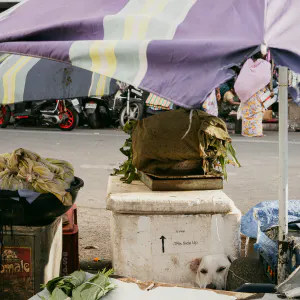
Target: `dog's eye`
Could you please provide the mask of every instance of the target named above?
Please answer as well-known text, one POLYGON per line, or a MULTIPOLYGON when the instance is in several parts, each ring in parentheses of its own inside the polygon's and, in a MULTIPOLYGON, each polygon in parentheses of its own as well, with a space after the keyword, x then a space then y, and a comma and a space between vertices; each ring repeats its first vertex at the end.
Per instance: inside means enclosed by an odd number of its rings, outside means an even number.
POLYGON ((218 273, 223 271, 227 268, 225 267, 221 267, 217 269, 217 271, 218 273))
POLYGON ((200 272, 203 274, 207 274, 209 272, 205 269, 201 269, 200 272))

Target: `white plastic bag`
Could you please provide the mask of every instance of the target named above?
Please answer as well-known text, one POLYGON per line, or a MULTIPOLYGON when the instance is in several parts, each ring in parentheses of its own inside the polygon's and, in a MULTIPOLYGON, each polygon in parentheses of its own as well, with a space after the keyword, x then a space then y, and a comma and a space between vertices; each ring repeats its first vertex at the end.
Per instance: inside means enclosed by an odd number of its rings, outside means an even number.
POLYGON ((267 86, 271 79, 271 64, 265 60, 259 59, 255 61, 248 59, 243 66, 237 79, 234 86, 235 91, 241 102, 244 103, 248 101, 253 95, 263 88, 267 86))

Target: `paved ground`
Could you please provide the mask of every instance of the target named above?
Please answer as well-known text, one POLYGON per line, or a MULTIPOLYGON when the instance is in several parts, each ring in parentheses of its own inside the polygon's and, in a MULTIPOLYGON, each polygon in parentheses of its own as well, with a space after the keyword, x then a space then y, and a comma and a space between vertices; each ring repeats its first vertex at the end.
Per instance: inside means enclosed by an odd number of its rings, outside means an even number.
MULTIPOLYGON (((80 193, 77 203, 79 208, 80 250, 82 259, 92 259, 93 257, 110 258, 109 225, 109 214, 105 209, 105 202, 107 178, 115 166, 122 161, 124 156, 118 151, 126 136, 121 131, 113 130, 97 130, 79 129, 69 133, 52 130, 35 130, 7 129, 0 131, 0 153, 9 152, 20 147, 30 149, 45 157, 53 157, 67 160, 73 164, 77 175, 85 180, 85 187, 80 193), (95 246, 99 249, 84 249, 90 246, 95 246)), ((278 134, 274 132, 267 132, 267 137, 256 139, 249 139, 239 136, 232 136, 242 168, 229 168, 229 179, 224 188, 225 192, 231 197, 242 212, 246 212, 250 207, 259 202, 265 200, 277 199, 278 173, 278 134)), ((289 133, 289 161, 290 199, 300 199, 299 185, 300 179, 300 162, 299 158, 300 140, 300 133, 289 133)))

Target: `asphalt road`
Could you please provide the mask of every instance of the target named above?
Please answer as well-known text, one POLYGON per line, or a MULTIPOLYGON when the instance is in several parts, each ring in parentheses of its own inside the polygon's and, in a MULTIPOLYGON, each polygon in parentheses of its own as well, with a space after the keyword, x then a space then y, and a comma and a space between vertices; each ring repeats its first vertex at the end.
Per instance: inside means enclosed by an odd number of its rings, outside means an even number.
MULTIPOLYGON (((82 178, 85 182, 85 188, 80 192, 77 203, 79 214, 79 223, 81 242, 81 258, 90 259, 94 257, 110 258, 109 231, 109 214, 105 209, 106 188, 108 176, 112 171, 125 157, 118 151, 125 139, 125 134, 118 130, 101 130, 79 129, 72 132, 62 132, 58 130, 8 129, 0 130, 0 153, 9 152, 20 147, 32 150, 44 157, 53 157, 71 162, 74 166, 76 175, 82 178), (93 245, 98 249, 83 249, 93 245)), ((265 200, 277 199, 278 177, 278 134, 274 132, 266 132, 267 136, 263 138, 252 139, 232 135, 233 140, 242 168, 228 167, 228 180, 225 184, 224 191, 235 203, 240 210, 244 213, 254 205, 265 200)), ((300 191, 299 187, 300 179, 300 133, 289 133, 289 191, 290 199, 300 199, 300 191)))

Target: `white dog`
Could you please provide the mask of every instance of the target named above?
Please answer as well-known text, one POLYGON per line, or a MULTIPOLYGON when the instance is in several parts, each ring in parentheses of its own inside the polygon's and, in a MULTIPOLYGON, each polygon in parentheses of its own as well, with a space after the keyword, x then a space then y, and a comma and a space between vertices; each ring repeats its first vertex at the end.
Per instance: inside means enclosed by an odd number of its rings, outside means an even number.
POLYGON ((232 259, 223 254, 217 255, 209 255, 205 256, 200 259, 194 259, 190 264, 190 269, 196 273, 196 278, 195 282, 200 288, 204 288, 222 290, 226 289, 226 282, 229 268, 231 264, 232 259))

